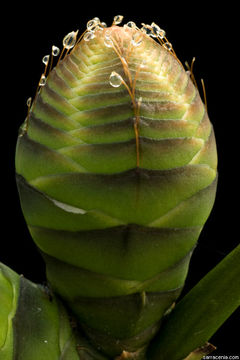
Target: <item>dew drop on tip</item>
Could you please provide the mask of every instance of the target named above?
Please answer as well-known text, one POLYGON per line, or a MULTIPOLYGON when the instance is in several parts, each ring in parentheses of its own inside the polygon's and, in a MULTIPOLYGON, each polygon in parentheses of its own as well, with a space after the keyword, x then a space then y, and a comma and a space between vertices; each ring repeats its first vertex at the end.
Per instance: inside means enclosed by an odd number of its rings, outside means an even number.
POLYGON ((124 25, 126 27, 135 29, 136 28, 136 24, 132 21, 129 21, 128 23, 124 25))
POLYGON ((63 41, 63 45, 65 49, 69 49, 73 48, 76 42, 77 34, 78 34, 78 30, 75 32, 73 31, 69 33, 64 37, 63 41))
POLYGON ((166 32, 162 29, 161 28, 158 34, 158 36, 161 40, 162 39, 166 36, 166 32))
POLYGON ((142 28, 140 30, 147 35, 151 35, 152 34, 152 30, 150 26, 143 23, 142 24, 142 28))
POLYGON ((99 18, 96 22, 96 19, 91 19, 93 20, 89 20, 87 23, 87 30, 90 31, 94 29, 99 23, 99 18))
POLYGON ((172 49, 172 44, 168 42, 167 42, 163 44, 163 47, 168 50, 171 51, 172 49))
POLYGON ((117 25, 121 23, 123 19, 123 16, 122 15, 118 15, 114 17, 113 21, 114 25, 117 25))
POLYGON ((113 71, 110 76, 109 78, 109 82, 111 86, 115 87, 119 87, 122 84, 123 80, 121 76, 121 74, 120 76, 117 72, 113 71))
POLYGON ((91 39, 95 38, 95 35, 93 31, 89 31, 87 32, 86 32, 83 39, 86 41, 90 41, 91 39))
POLYGON ((42 61, 46 66, 48 64, 50 56, 49 55, 45 55, 42 59, 42 61))
POLYGON ((32 98, 30 96, 27 100, 26 105, 27 103, 27 107, 30 107, 32 102, 32 98))
POLYGON ((159 26, 153 22, 152 23, 151 25, 152 33, 151 35, 154 37, 160 36, 159 35, 161 30, 159 26))
POLYGON ((42 74, 42 75, 39 82, 39 86, 44 86, 46 83, 46 78, 44 74, 42 74))
POLYGON ((60 52, 60 50, 57 46, 53 45, 52 48, 52 55, 54 56, 58 56, 60 52))
POLYGON ((105 31, 105 35, 104 33, 106 39, 110 39, 112 34, 112 33, 109 29, 105 31))
POLYGON ((104 40, 104 44, 105 46, 110 48, 113 47, 113 42, 110 37, 105 34, 104 40))

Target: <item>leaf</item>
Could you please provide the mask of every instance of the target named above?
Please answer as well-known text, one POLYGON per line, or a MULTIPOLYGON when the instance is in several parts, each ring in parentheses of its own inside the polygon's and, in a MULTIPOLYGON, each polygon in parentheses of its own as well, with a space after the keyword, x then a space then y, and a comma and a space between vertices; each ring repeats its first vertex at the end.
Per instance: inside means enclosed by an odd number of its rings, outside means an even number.
POLYGON ((195 349, 204 345, 231 314, 237 309, 240 304, 240 284, 239 280, 240 274, 240 264, 239 260, 240 254, 240 245, 239 245, 229 254, 211 271, 177 304, 159 333, 149 347, 148 352, 150 360, 181 360, 195 349))
POLYGON ((105 360, 106 358, 93 349, 86 339, 73 327, 68 314, 61 302, 54 295, 50 295, 44 287, 33 283, 22 276, 20 276, 0 262, 0 341, 0 360, 27 360, 31 359, 60 360, 83 360, 88 359, 105 360))

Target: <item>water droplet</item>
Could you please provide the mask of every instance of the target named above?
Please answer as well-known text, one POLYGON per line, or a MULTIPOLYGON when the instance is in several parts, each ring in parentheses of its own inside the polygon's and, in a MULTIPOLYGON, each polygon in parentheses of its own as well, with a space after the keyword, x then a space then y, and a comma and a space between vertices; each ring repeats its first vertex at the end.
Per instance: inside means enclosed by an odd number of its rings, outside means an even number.
POLYGON ((27 100, 26 105, 27 103, 27 107, 30 107, 32 102, 32 97, 29 97, 27 100))
POLYGON ((46 83, 46 78, 44 74, 42 74, 39 82, 39 86, 44 86, 46 83))
POLYGON ((75 32, 73 31, 69 33, 65 36, 63 40, 63 44, 64 48, 69 49, 73 48, 76 42, 77 34, 78 34, 78 30, 75 32))
POLYGON ((123 26, 126 27, 127 27, 135 29, 136 27, 136 25, 133 21, 129 21, 128 23, 123 26))
POLYGON ((120 76, 117 72, 113 71, 110 76, 109 78, 109 82, 111 86, 115 87, 119 87, 122 84, 123 80, 121 76, 121 74, 120 76))
POLYGON ((152 32, 152 37, 158 37, 159 34, 161 30, 159 26, 153 22, 152 22, 151 26, 152 32))
POLYGON ((44 343, 48 343, 48 341, 46 340, 44 340, 44 343))
POLYGON ((162 39, 166 36, 166 32, 162 29, 161 28, 158 34, 158 36, 161 40, 162 39))
POLYGON ((108 28, 105 32, 105 37, 110 39, 112 34, 112 31, 109 29, 108 28))
POLYGON ((134 46, 136 47, 141 45, 143 38, 142 34, 140 32, 136 32, 133 36, 131 42, 133 45, 134 46))
POLYGON ((121 23, 123 19, 123 16, 122 15, 118 15, 114 17, 113 22, 114 25, 117 25, 121 23))
POLYGON ((92 20, 94 20, 99 24, 101 22, 99 18, 98 17, 94 17, 94 19, 92 20))
POLYGON ((167 42, 163 44, 163 47, 169 51, 173 50, 172 49, 172 44, 168 42, 167 42))
POLYGON ((113 42, 111 38, 106 33, 104 39, 104 45, 107 47, 111 47, 109 48, 113 47, 113 42))
POLYGON ((152 29, 150 25, 147 25, 143 23, 142 24, 141 23, 142 27, 140 30, 147 35, 149 35, 149 37, 152 33, 152 29))
POLYGON ((88 31, 92 31, 96 29, 100 23, 100 19, 99 18, 95 18, 93 19, 88 21, 87 24, 87 29, 88 31))
POLYGON ((46 66, 48 64, 50 56, 49 55, 45 55, 42 59, 42 61, 46 66))
POLYGON ((54 56, 58 56, 60 52, 60 49, 57 47, 53 45, 52 48, 52 55, 54 56))
POLYGON ((93 31, 89 31, 85 33, 84 38, 85 41, 89 41, 95 37, 95 35, 93 31))

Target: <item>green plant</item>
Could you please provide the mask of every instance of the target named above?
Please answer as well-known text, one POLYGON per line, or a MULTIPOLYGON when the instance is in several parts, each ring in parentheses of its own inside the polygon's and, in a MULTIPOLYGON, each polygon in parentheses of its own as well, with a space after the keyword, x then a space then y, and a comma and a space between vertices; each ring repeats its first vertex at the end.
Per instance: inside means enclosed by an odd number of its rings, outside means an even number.
MULTIPOLYGON (((208 117, 206 106, 201 100, 191 66, 187 72, 177 57, 163 30, 155 24, 144 25, 140 31, 132 21, 123 27, 117 26, 121 20, 119 16, 114 19, 114 25, 108 28, 96 18, 88 22, 86 32, 78 38, 78 32, 71 32, 64 38, 62 51, 55 67, 52 69, 54 57, 60 50, 54 46, 51 55, 43 58, 45 69, 38 86, 36 97, 28 102, 29 111, 19 135, 16 153, 17 182, 23 211, 30 232, 46 263, 47 277, 51 287, 73 313, 86 336, 103 355, 95 354, 88 358, 159 358, 163 356, 162 345, 166 352, 172 341, 166 334, 167 340, 158 340, 160 345, 148 344, 154 337, 164 339, 166 324, 180 323, 176 316, 185 302, 186 297, 172 310, 184 284, 190 259, 200 233, 213 205, 217 180, 217 156, 213 129, 208 117)), ((204 336, 193 340, 189 339, 189 346, 177 344, 170 359, 181 360, 198 347, 203 345, 239 303, 239 289, 236 285, 231 303, 220 304, 224 309, 220 324, 213 315, 213 326, 208 325, 204 336)), ((193 308, 188 324, 189 331, 194 315, 202 316, 193 308)), ((215 296, 228 285, 224 283, 216 286, 215 296)), ((210 273, 203 288, 209 290, 210 273)), ((232 277, 239 275, 239 269, 235 266, 232 277)), ((197 295, 193 292, 190 298, 192 303, 197 295)), ((219 276, 221 269, 212 271, 219 276)))

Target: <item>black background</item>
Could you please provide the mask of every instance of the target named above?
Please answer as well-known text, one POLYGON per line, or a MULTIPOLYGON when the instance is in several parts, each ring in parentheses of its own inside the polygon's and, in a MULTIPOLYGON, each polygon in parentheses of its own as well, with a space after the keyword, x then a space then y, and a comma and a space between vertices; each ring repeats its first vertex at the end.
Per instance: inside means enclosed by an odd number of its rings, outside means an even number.
MULTIPOLYGON (((96 16, 110 25, 114 16, 118 14, 124 15, 124 22, 131 20, 138 24, 155 22, 167 32, 167 36, 181 61, 191 62, 192 56, 196 57, 194 72, 201 90, 200 78, 204 79, 207 95, 209 116, 214 126, 217 142, 219 161, 219 182, 215 206, 201 234, 198 245, 192 258, 184 294, 239 243, 239 216, 238 193, 239 174, 238 126, 239 120, 238 110, 240 101, 238 94, 239 82, 238 25, 235 14, 239 10, 223 2, 216 7, 208 2, 176 3, 152 3, 120 4, 71 2, 66 3, 40 3, 15 5, 8 3, 2 15, 1 44, 1 103, 2 117, 1 121, 2 169, 1 177, 2 201, 1 225, 2 229, 0 260, 16 271, 35 282, 43 282, 45 279, 43 262, 30 237, 22 215, 15 182, 14 167, 15 147, 18 129, 25 117, 27 111, 26 102, 27 98, 34 95, 38 81, 43 70, 42 57, 49 53, 52 45, 61 46, 62 38, 72 30, 84 31, 88 20, 96 16)), ((239 355, 239 325, 240 311, 231 316, 212 338, 211 342, 219 348, 213 355, 239 355)))

